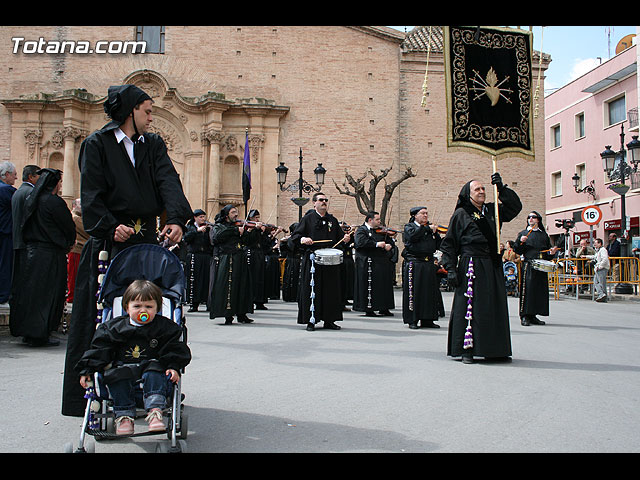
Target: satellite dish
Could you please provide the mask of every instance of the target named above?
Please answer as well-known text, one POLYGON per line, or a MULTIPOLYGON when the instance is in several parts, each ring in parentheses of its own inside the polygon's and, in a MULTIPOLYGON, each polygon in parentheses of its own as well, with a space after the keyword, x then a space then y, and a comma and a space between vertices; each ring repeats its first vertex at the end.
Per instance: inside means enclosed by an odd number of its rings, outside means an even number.
POLYGON ((634 34, 629 34, 622 38, 618 43, 616 47, 615 52, 616 55, 620 53, 633 45, 633 40, 636 35, 634 34))

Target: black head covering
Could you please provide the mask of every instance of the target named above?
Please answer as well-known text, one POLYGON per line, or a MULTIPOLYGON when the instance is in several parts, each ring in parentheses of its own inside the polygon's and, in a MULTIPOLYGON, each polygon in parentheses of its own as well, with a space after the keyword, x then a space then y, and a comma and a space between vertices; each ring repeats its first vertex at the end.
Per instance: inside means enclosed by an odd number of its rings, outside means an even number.
POLYGON ((410 220, 408 221, 413 222, 415 219, 415 215, 422 209, 426 209, 428 210, 426 206, 418 206, 410 209, 410 220))
POLYGON ((226 222, 228 218, 229 211, 235 206, 231 204, 227 204, 220 212, 215 218, 215 223, 219 223, 226 222))
POLYGON ((461 189, 458 195, 458 201, 457 199, 456 209, 461 208, 465 206, 471 205, 470 194, 470 183, 475 180, 471 180, 465 184, 461 189))
MULTIPOLYGON (((530 214, 532 213, 535 214, 538 219, 538 227, 541 231, 546 233, 546 231, 542 223, 542 218, 540 214, 536 211, 531 211, 530 214)), ((529 226, 528 221, 529 213, 527 216, 527 229, 529 226)))
POLYGON ((110 86, 108 89, 108 95, 103 107, 105 112, 113 121, 108 125, 114 128, 120 126, 133 111, 134 107, 146 100, 151 100, 151 97, 141 89, 134 85, 126 84, 128 85, 110 86))
POLYGON ((62 177, 62 171, 56 169, 46 168, 38 171, 37 174, 40 176, 34 187, 25 200, 24 210, 24 214, 21 225, 24 226, 33 213, 37 210, 39 198, 43 195, 51 195, 54 189, 62 177))
POLYGON ((260 215, 260 213, 257 209, 253 209, 249 211, 248 218, 252 218, 258 215, 260 215))
POLYGON ((193 216, 206 215, 206 212, 204 210, 200 209, 196 209, 193 213, 193 216))

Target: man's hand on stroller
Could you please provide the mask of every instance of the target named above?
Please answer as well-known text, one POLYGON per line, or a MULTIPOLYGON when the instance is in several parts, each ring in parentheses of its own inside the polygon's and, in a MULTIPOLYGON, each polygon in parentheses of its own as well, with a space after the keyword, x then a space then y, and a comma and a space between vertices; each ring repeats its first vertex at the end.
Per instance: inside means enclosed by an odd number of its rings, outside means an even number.
POLYGON ((169 380, 174 383, 177 383, 180 377, 179 373, 175 370, 171 369, 167 369, 165 373, 169 378, 170 376, 169 380))
POLYGON ((81 375, 80 378, 80 383, 82 387, 86 390, 88 387, 92 385, 92 377, 88 375, 81 375))

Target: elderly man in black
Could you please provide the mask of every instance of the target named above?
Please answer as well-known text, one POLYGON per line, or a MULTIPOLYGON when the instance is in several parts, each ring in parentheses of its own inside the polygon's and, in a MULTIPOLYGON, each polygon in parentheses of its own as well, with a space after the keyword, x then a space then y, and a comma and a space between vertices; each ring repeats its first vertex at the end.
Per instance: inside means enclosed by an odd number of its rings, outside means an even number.
POLYGON ((403 259, 403 323, 408 324, 410 329, 416 329, 421 327, 432 328, 440 328, 435 322, 439 318, 440 304, 439 280, 437 276, 438 267, 434 261, 434 252, 440 248, 441 239, 436 226, 428 223, 428 210, 423 205, 410 209, 410 221, 404 226, 403 239, 405 247, 402 253, 403 259))
MULTIPOLYGON (((441 262, 447 271, 448 281, 455 289, 448 334, 448 356, 462 357, 463 363, 473 363, 473 356, 492 358, 509 358, 512 354, 506 291, 501 259, 498 251, 494 203, 485 203, 485 187, 479 180, 472 180, 464 185, 459 193, 456 208, 450 220, 447 233, 441 244, 442 257, 441 262)), ((498 189, 500 202, 498 206, 500 222, 508 222, 517 216, 522 207, 521 201, 515 192, 503 184, 499 173, 493 173, 492 182, 498 189)))
POLYGON ((96 299, 99 257, 101 251, 107 252, 110 259, 126 248, 138 243, 158 243, 157 218, 162 216, 167 220, 159 234, 175 244, 181 241, 186 222, 192 215, 192 209, 184 194, 179 177, 168 154, 166 144, 160 136, 147 131, 152 121, 153 102, 150 96, 134 85, 110 86, 103 108, 112 121, 87 137, 81 145, 78 162, 80 170, 82 216, 85 230, 90 236, 82 251, 78 269, 65 363, 62 410, 63 415, 83 416, 86 403, 75 366, 89 346, 95 330, 97 312, 96 299))

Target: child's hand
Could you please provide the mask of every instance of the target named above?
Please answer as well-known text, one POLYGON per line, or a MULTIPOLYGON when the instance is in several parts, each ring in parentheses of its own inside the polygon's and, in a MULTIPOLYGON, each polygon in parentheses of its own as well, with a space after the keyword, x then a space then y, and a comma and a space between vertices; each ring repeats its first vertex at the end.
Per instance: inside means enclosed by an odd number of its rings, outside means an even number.
POLYGON ((80 378, 80 383, 83 388, 86 389, 90 386, 90 382, 92 382, 92 380, 91 376, 87 375, 81 375, 80 378))
POLYGON ((170 381, 174 383, 177 383, 180 377, 179 373, 176 371, 172 369, 167 369, 169 370, 166 370, 165 374, 170 377, 170 381))

